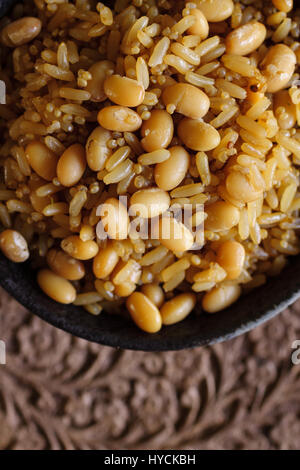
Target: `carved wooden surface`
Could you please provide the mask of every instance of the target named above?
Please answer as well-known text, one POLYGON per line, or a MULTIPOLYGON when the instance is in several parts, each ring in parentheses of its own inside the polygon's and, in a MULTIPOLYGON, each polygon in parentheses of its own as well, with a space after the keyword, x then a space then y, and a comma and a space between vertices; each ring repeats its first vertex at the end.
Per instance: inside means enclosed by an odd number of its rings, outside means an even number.
POLYGON ((296 449, 300 447, 300 365, 292 365, 291 358, 293 340, 300 339, 300 302, 271 321, 248 334, 226 343, 190 351, 159 353, 120 351, 79 340, 48 325, 22 308, 5 293, 0 291, 0 338, 7 343, 7 365, 0 365, 0 449, 221 449, 296 449))

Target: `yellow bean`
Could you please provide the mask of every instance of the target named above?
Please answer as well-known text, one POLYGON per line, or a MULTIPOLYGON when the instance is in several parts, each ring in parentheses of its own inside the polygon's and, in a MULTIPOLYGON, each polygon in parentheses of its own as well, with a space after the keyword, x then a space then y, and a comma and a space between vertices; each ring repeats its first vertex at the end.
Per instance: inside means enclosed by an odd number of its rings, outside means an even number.
POLYGON ((232 0, 195 0, 194 3, 196 3, 198 9, 202 11, 206 18, 210 22, 219 22, 225 20, 231 16, 233 12, 234 5, 232 0))
POLYGON ((161 316, 159 311, 157 307, 152 303, 150 299, 143 294, 139 292, 135 292, 127 299, 126 306, 133 320, 139 328, 146 332, 150 333, 154 333, 158 332, 161 328, 162 324, 161 316))
POLYGON ((188 251, 192 246, 194 242, 194 238, 193 235, 187 227, 183 223, 178 221, 174 218, 168 217, 163 217, 159 222, 158 226, 159 228, 159 237, 160 243, 171 251, 176 252, 181 252, 188 251))
POLYGON ((98 121, 100 125, 106 129, 113 131, 122 132, 133 132, 137 130, 141 127, 142 123, 142 119, 136 112, 131 109, 127 107, 121 106, 109 106, 102 109, 98 114, 98 121))
POLYGON ((87 161, 89 168, 93 171, 100 171, 104 169, 107 159, 112 155, 112 150, 107 146, 107 142, 112 138, 112 133, 108 130, 98 126, 90 135, 87 141, 86 148, 86 155, 87 161))
POLYGON ((156 165, 154 173, 155 181, 158 187, 166 191, 170 191, 178 186, 186 176, 189 167, 190 161, 190 156, 182 146, 175 146, 168 149, 170 153, 169 159, 156 165))
POLYGON ((171 325, 179 322, 183 320, 191 313, 194 308, 196 304, 196 295, 192 293, 183 293, 173 298, 167 302, 162 306, 161 311, 162 323, 165 325, 171 325))
POLYGON ((112 102, 122 106, 133 107, 139 106, 143 102, 145 95, 145 91, 143 85, 137 81, 127 77, 123 77, 119 75, 111 75, 105 80, 104 85, 104 90, 106 95, 112 102))
POLYGON ((228 240, 223 243, 218 247, 217 252, 217 256, 216 260, 219 265, 227 272, 227 278, 232 280, 238 278, 242 271, 245 260, 245 250, 243 246, 238 241, 228 240))
POLYGON ((243 25, 230 32, 226 37, 225 43, 226 47, 226 53, 231 54, 244 56, 249 54, 257 49, 264 42, 266 35, 266 27, 262 23, 255 21, 243 25))
POLYGON ((91 240, 86 241, 82 241, 78 235, 72 235, 61 241, 61 247, 64 251, 75 259, 85 261, 93 258, 98 254, 99 248, 96 242, 91 240))
POLYGON ((46 145, 41 142, 37 141, 33 141, 27 145, 25 153, 30 165, 35 172, 42 178, 48 181, 52 181, 56 174, 56 170, 58 159, 57 155, 49 149, 46 145))
POLYGON ((129 218, 126 207, 116 198, 108 198, 102 206, 100 215, 101 219, 104 229, 107 233, 111 239, 120 240, 126 239, 128 235, 129 225, 129 218))
POLYGON ((204 208, 207 215, 207 219, 205 220, 204 225, 205 229, 211 231, 215 232, 228 230, 237 225, 240 217, 240 213, 238 209, 233 205, 223 201, 217 201, 204 208))
POLYGON ((293 74, 295 69, 296 62, 297 62, 295 54, 289 47, 284 44, 276 44, 269 49, 264 59, 261 64, 262 73, 265 77, 267 81, 267 92, 274 93, 282 89, 287 85, 293 74))
POLYGON ((226 188, 230 196, 237 200, 245 203, 253 201, 259 199, 261 196, 262 192, 252 186, 252 185, 245 175, 237 171, 233 171, 229 173, 226 179, 226 188))
POLYGON ((239 285, 227 285, 225 284, 218 287, 213 288, 213 289, 205 294, 202 300, 202 306, 205 311, 209 313, 215 313, 228 307, 232 304, 237 301, 237 300, 241 294, 241 289, 239 285))
POLYGON ((196 87, 190 84, 182 83, 177 83, 177 84, 167 87, 163 92, 162 98, 165 106, 171 105, 175 106, 177 112, 182 114, 193 119, 199 119, 206 115, 209 109, 210 101, 207 95, 202 91, 196 87))
POLYGON ((287 90, 281 90, 274 95, 273 99, 273 103, 274 113, 277 119, 278 124, 281 129, 290 129, 295 126, 296 120, 296 106, 292 103, 291 98, 287 90))
POLYGON ((85 150, 83 146, 79 144, 73 144, 66 150, 60 158, 57 167, 57 176, 60 183, 64 186, 69 187, 73 186, 79 182, 85 171, 86 167, 86 157, 85 150))
POLYGON ((93 264, 93 271, 95 276, 99 279, 104 279, 110 275, 115 268, 119 260, 119 256, 116 251, 114 247, 109 243, 105 248, 101 249, 97 255, 94 259, 93 264))
POLYGON ((196 151, 207 151, 211 150, 215 148, 219 145, 220 141, 220 135, 218 131, 212 126, 204 122, 199 121, 188 118, 185 118, 180 121, 178 128, 178 134, 183 143, 189 148, 196 151))
POLYGON ((144 284, 141 289, 142 293, 149 298, 151 302, 159 308, 160 308, 164 301, 164 293, 161 287, 157 284, 149 283, 151 284, 144 284))
POLYGON ((131 196, 130 203, 130 215, 137 216, 144 218, 150 218, 158 216, 163 213, 169 208, 170 204, 170 198, 169 194, 165 191, 161 189, 157 188, 148 188, 137 191, 131 196))
POLYGON ((209 31, 209 27, 208 22, 205 16, 202 11, 197 8, 194 8, 190 10, 190 15, 195 16, 196 20, 193 26, 190 27, 187 31, 188 34, 193 35, 199 36, 201 40, 203 40, 207 38, 209 31))
POLYGON ((114 72, 114 64, 107 60, 102 60, 104 61, 97 62, 92 65, 88 71, 92 75, 92 79, 88 81, 88 85, 87 85, 86 89, 91 95, 91 101, 95 102, 99 102, 106 101, 107 97, 104 91, 104 83, 109 73, 114 72))
POLYGON ((149 119, 144 121, 141 129, 141 133, 142 137, 141 143, 145 151, 150 152, 168 147, 173 137, 174 129, 173 120, 169 113, 164 110, 153 110, 149 119))
POLYGON ((94 240, 92 239, 94 239, 95 232, 94 234, 94 228, 90 225, 88 225, 82 224, 80 230, 80 237, 82 241, 94 240))
POLYGON ((66 253, 60 250, 52 249, 47 253, 47 257, 46 257, 48 265, 52 271, 67 280, 74 281, 82 279, 85 275, 85 268, 83 263, 75 259, 66 253))
POLYGON ((17 231, 9 229, 3 231, 0 235, 0 248, 4 255, 10 260, 16 263, 21 263, 26 261, 30 257, 27 242, 23 235, 17 231))
POLYGON ((38 272, 37 281, 40 287, 47 296, 51 298, 57 302, 64 304, 70 304, 74 302, 76 298, 76 291, 72 284, 69 281, 47 269, 44 269, 38 272))
POLYGON ((286 13, 292 10, 293 6, 293 0, 272 0, 272 2, 275 8, 276 8, 280 11, 286 12, 286 13))
POLYGON ((24 17, 9 24, 3 28, 1 32, 0 39, 3 45, 10 47, 17 47, 26 44, 30 42, 38 36, 40 32, 42 27, 42 23, 38 18, 32 17, 24 17))

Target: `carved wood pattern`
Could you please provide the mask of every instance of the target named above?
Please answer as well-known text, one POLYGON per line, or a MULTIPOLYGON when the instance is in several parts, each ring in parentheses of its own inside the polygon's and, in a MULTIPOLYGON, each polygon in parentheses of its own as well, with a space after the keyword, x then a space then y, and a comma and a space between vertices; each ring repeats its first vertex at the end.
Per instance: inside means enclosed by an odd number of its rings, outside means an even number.
POLYGON ((297 449, 300 444, 300 367, 291 363, 291 343, 300 337, 300 301, 276 318, 246 335, 226 343, 190 351, 162 353, 147 353, 115 350, 75 338, 50 326, 28 312, 1 290, 0 297, 0 336, 7 344, 7 366, 0 365, 0 449, 221 449, 297 449))

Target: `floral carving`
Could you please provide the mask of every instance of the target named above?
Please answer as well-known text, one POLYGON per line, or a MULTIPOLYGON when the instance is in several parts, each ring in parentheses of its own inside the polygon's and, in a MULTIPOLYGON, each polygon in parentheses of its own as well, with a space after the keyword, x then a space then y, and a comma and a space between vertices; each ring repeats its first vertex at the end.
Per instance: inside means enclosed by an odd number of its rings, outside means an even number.
POLYGON ((300 367, 291 363, 291 343, 300 336, 300 301, 271 321, 243 336, 229 342, 191 351, 152 353, 121 351, 93 344, 73 337, 50 326, 31 314, 1 291, 0 296, 0 336, 7 344, 7 364, 0 367, 0 449, 237 449, 298 449, 300 444, 300 367))

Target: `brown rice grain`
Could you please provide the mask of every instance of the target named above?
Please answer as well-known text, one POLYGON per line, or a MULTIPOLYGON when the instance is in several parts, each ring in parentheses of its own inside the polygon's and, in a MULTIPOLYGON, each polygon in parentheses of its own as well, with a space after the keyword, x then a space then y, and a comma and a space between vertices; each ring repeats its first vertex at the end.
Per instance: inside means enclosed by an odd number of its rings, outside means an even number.
POLYGON ((184 280, 185 278, 185 273, 183 270, 182 272, 178 272, 170 279, 163 284, 163 289, 166 293, 174 291, 184 280))
POLYGON ((106 185, 117 183, 119 183, 122 179, 127 178, 129 174, 133 173, 133 164, 131 160, 127 159, 115 167, 112 171, 108 173, 104 176, 103 180, 106 185))
POLYGON ((53 78, 64 81, 68 81, 70 82, 74 80, 75 78, 74 74, 71 71, 67 70, 67 71, 62 69, 57 66, 50 64, 45 64, 44 63, 43 68, 44 73, 48 75, 53 78))
POLYGON ((190 261, 186 258, 182 258, 169 266, 162 271, 161 273, 161 277, 164 282, 166 282, 173 278, 174 276, 183 271, 187 270, 190 266, 190 261))
POLYGON ((85 306, 87 305, 96 303, 102 300, 104 300, 98 292, 85 292, 87 293, 78 294, 73 304, 77 306, 85 306))
POLYGON ((162 150, 157 150, 152 152, 143 154, 138 157, 138 162, 142 165, 151 165, 155 164, 160 163, 169 159, 170 155, 171 155, 169 151, 165 149, 160 149, 162 150))
POLYGON ((168 251, 167 247, 162 246, 158 246, 160 247, 154 248, 154 249, 143 256, 140 261, 140 265, 144 267, 145 266, 150 266, 158 262, 167 255, 168 251))
POLYGON ((72 88, 71 88, 64 87, 60 88, 59 93, 60 97, 70 100, 79 101, 86 101, 90 100, 91 96, 92 95, 88 92, 84 90, 80 90, 72 88))

